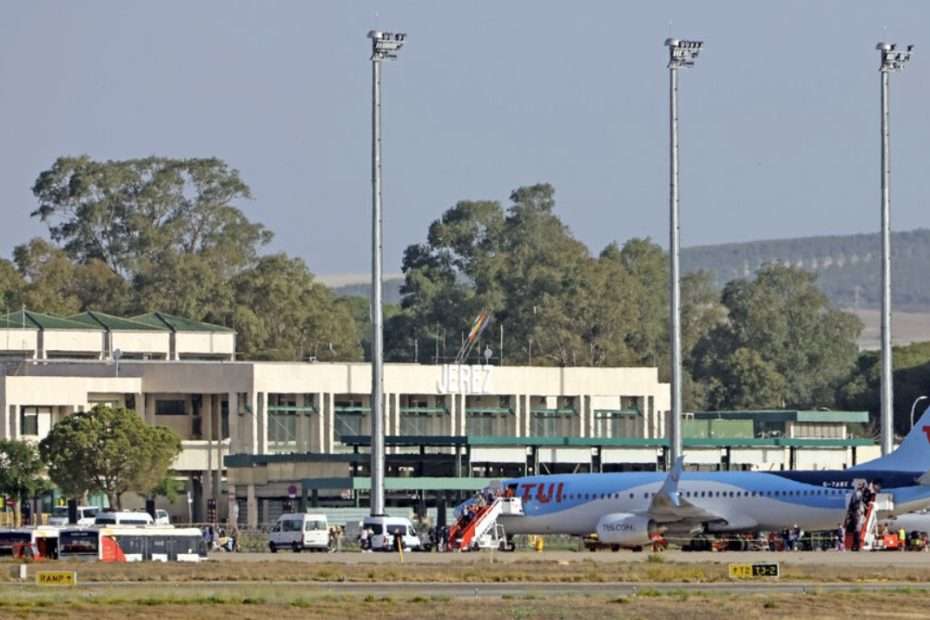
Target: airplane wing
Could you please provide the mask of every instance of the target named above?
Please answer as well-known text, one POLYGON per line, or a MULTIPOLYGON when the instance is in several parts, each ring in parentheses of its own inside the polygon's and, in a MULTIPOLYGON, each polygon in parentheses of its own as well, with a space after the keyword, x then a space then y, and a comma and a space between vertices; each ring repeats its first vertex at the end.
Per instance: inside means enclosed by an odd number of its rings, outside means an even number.
POLYGON ((678 457, 658 493, 654 495, 647 511, 648 516, 658 523, 689 522, 726 522, 730 521, 725 516, 713 513, 697 506, 680 495, 678 488, 683 468, 684 457, 678 457))

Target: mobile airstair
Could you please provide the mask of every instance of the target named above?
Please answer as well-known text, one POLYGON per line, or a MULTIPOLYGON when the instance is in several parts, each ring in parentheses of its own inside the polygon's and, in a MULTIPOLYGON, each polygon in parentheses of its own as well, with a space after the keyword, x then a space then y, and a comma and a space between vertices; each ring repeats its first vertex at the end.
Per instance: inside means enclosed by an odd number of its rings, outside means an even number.
POLYGON ((497 520, 502 516, 523 516, 522 498, 514 497, 496 497, 492 503, 482 506, 472 513, 470 517, 467 508, 463 515, 449 531, 448 540, 448 547, 450 551, 464 551, 483 548, 500 548, 502 543, 506 543, 506 533, 502 525, 497 520))
POLYGON ((889 493, 878 493, 873 501, 869 504, 865 517, 865 522, 862 530, 860 534, 861 546, 862 550, 871 550, 882 547, 877 539, 878 522, 894 510, 894 506, 893 495, 889 493))

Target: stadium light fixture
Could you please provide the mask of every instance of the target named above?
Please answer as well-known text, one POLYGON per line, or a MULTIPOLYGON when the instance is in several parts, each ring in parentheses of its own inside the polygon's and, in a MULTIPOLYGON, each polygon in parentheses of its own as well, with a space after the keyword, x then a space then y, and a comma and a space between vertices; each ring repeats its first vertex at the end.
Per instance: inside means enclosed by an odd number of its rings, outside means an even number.
POLYGON ((666 461, 666 467, 670 469, 682 454, 682 381, 681 358, 680 290, 679 190, 678 186, 679 170, 678 121, 678 69, 693 66, 703 46, 703 41, 682 40, 670 38, 664 42, 669 49, 669 101, 670 123, 670 255, 671 263, 669 288, 670 292, 670 315, 669 319, 671 360, 671 415, 670 434, 671 458, 666 461))

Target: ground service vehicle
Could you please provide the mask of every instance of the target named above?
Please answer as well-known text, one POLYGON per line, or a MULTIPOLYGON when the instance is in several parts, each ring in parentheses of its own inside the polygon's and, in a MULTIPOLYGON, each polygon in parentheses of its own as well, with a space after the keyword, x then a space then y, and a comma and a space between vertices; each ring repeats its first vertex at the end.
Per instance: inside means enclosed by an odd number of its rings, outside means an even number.
POLYGON ((395 537, 398 532, 403 536, 404 550, 421 550, 421 542, 410 520, 404 517, 393 517, 383 516, 377 517, 369 516, 364 519, 362 528, 370 529, 372 533, 370 539, 371 549, 379 551, 395 551, 395 537))
POLYGON ((154 521, 151 515, 146 512, 122 511, 117 512, 109 511, 97 513, 94 520, 94 525, 101 526, 126 525, 153 525, 154 521))
POLYGON ((322 514, 296 513, 285 513, 280 516, 268 536, 268 548, 274 554, 278 549, 289 548, 295 552, 299 552, 305 549, 317 551, 326 551, 329 547, 329 529, 326 515, 322 514))
POLYGON ((195 562, 207 558, 207 549, 201 531, 196 528, 145 527, 132 526, 126 527, 117 526, 96 528, 62 528, 59 533, 59 550, 58 555, 60 559, 97 560, 112 562, 157 561, 180 561, 195 562))
POLYGON ((44 527, 30 528, 0 529, 0 556, 11 556, 15 558, 57 558, 59 531, 57 527, 42 526, 44 527))
MULTIPOLYGON (((77 520, 76 525, 86 526, 93 525, 96 514, 103 509, 96 506, 77 506, 77 520)), ((68 516, 68 506, 58 506, 53 508, 52 514, 48 520, 48 525, 59 526, 65 526, 69 525, 68 516)))

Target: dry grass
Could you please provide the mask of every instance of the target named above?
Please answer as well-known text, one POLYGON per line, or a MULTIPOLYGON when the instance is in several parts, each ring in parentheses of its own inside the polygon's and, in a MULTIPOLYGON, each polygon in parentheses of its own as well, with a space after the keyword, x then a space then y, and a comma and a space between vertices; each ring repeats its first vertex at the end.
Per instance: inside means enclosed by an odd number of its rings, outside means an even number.
MULTIPOLYGON (((492 563, 487 560, 462 557, 461 561, 447 564, 417 563, 413 558, 404 564, 366 563, 311 563, 283 560, 247 562, 213 561, 198 564, 152 563, 109 564, 94 562, 57 562, 45 564, 49 569, 78 571, 81 582, 164 583, 216 582, 223 583, 246 582, 363 582, 521 583, 530 582, 572 583, 655 582, 708 583, 728 581, 727 564, 720 562, 697 563, 657 562, 599 562, 594 559, 582 559, 569 561, 531 560, 509 563, 492 563)), ((782 564, 782 581, 867 583, 871 582, 924 582, 927 578, 927 568, 923 566, 798 565, 782 564)), ((0 563, 0 583, 13 581, 13 563, 0 563)))
POLYGON ((134 591, 100 595, 77 590, 33 597, 7 591, 0 600, 0 617, 19 617, 59 619, 93 617, 99 620, 115 620, 155 618, 162 620, 197 618, 201 620, 271 617, 275 619, 365 617, 383 618, 436 617, 463 620, 487 620, 491 618, 539 618, 544 619, 606 617, 665 618, 674 617, 727 618, 780 618, 784 617, 827 618, 870 617, 905 618, 925 617, 930 593, 918 592, 845 593, 752 595, 726 595, 674 592, 666 594, 645 590, 637 595, 618 597, 568 595, 454 599, 426 596, 305 596, 287 587, 265 587, 246 595, 207 593, 187 597, 152 593, 143 588, 134 591))

